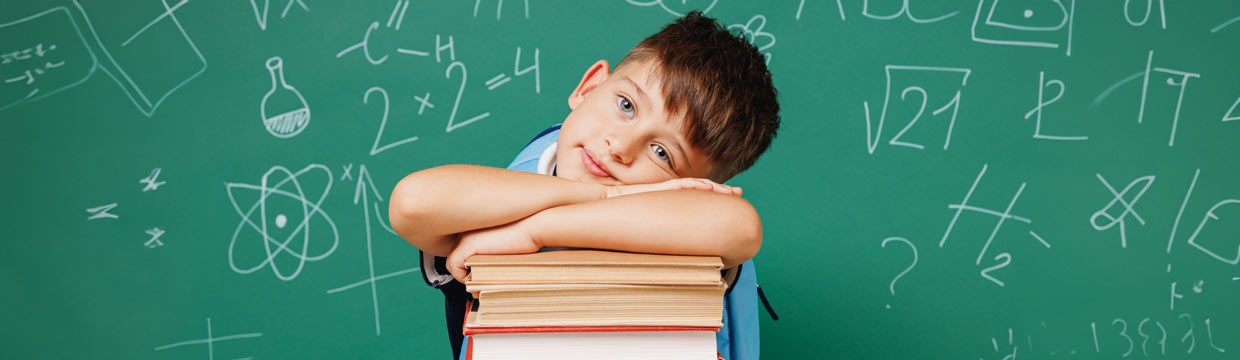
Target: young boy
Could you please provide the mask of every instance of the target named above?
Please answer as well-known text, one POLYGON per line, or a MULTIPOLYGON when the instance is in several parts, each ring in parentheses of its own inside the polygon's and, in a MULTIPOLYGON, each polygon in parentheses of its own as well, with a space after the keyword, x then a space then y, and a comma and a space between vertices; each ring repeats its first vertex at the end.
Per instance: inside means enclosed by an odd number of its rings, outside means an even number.
POLYGON ((447 325, 455 357, 459 357, 464 300, 469 296, 461 283, 468 271, 463 264, 471 255, 533 253, 549 247, 592 248, 647 253, 721 256, 725 267, 725 277, 734 282, 736 267, 754 256, 761 246, 762 230, 757 212, 741 195, 742 189, 720 184, 751 166, 768 147, 779 125, 777 96, 762 55, 744 39, 728 32, 714 20, 693 11, 640 43, 612 70, 605 59, 593 64, 567 99, 571 111, 561 126, 552 127, 534 139, 509 167, 520 171, 465 165, 448 165, 415 172, 399 182, 391 194, 390 221, 397 233, 423 252, 423 272, 428 284, 441 289, 446 296, 447 325))

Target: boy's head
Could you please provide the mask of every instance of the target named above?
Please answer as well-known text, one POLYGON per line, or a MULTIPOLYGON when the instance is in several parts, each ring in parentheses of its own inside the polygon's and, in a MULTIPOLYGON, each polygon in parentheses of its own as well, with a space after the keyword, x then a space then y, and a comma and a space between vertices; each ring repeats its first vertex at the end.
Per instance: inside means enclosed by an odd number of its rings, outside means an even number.
POLYGON ((644 40, 631 50, 611 73, 608 62, 601 60, 590 67, 568 100, 572 111, 563 124, 557 144, 557 176, 606 184, 630 184, 658 182, 675 178, 698 177, 723 182, 750 167, 769 146, 779 125, 779 106, 764 56, 743 38, 729 32, 714 20, 693 11, 644 40))

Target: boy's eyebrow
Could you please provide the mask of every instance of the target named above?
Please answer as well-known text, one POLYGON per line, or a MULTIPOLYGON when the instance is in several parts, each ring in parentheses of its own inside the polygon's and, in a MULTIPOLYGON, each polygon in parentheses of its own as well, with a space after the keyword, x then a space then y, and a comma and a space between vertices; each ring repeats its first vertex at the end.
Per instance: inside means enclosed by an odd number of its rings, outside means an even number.
POLYGON ((643 90, 636 82, 631 79, 626 75, 622 75, 621 78, 626 81, 634 88, 636 93, 638 97, 640 97, 643 103, 648 103, 648 98, 643 90))
MULTIPOLYGON (((675 153, 680 154, 681 161, 677 161, 681 166, 682 170, 689 170, 688 154, 681 144, 685 142, 684 136, 677 132, 673 132, 673 138, 677 141, 673 141, 672 144, 675 148, 675 153)), ((649 100, 646 94, 638 84, 626 75, 621 75, 620 78, 626 81, 635 91, 637 96, 641 98, 640 102, 648 104, 649 100)), ((673 171, 679 176, 679 171, 673 167, 673 171)))

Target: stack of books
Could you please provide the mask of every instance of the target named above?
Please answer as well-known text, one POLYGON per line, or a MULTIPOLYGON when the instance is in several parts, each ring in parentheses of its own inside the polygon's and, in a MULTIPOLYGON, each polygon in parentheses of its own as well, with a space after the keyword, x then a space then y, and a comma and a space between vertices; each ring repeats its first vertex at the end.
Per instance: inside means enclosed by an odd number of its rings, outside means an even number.
POLYGON ((467 352, 472 360, 501 359, 717 359, 715 333, 721 326, 725 286, 720 275, 722 263, 719 257, 656 255, 591 250, 566 250, 520 255, 474 255, 465 264, 471 271, 466 280, 467 291, 474 293, 477 301, 471 304, 464 325, 464 333, 468 338, 467 352))

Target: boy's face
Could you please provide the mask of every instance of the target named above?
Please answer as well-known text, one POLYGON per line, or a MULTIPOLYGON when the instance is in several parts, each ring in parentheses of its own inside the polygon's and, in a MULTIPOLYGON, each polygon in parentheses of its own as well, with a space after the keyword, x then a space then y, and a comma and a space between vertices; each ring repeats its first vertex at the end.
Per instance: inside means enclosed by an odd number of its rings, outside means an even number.
POLYGON ((609 64, 602 60, 591 66, 568 100, 571 112, 563 123, 557 142, 557 157, 556 176, 565 178, 610 185, 653 183, 671 179, 688 177, 705 178, 710 174, 711 163, 700 149, 690 146, 685 135, 684 115, 665 113, 661 79, 653 72, 654 61, 648 59, 626 63, 614 73, 609 73, 609 64))

